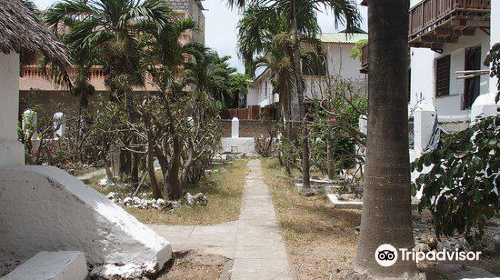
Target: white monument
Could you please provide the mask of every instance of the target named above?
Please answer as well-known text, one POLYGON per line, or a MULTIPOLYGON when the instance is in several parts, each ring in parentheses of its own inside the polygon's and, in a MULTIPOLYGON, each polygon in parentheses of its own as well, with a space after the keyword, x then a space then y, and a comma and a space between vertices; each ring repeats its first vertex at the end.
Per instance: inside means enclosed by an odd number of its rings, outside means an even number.
POLYGON ((422 152, 426 150, 433 134, 435 125, 437 121, 437 112, 434 106, 431 101, 425 102, 420 103, 413 113, 414 119, 414 149, 418 152, 422 152))
POLYGON ((234 138, 239 138, 239 119, 236 117, 234 117, 231 122, 231 137, 234 138))
POLYGON ((55 132, 54 139, 59 139, 59 138, 64 136, 65 135, 66 127, 66 123, 64 114, 61 112, 56 112, 53 117, 54 122, 53 125, 55 132))

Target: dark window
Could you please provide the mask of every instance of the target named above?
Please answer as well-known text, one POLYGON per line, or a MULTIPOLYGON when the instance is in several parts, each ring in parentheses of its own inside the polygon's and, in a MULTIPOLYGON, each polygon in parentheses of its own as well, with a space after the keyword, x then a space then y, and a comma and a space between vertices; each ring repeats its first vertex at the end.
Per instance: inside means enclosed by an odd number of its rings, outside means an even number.
POLYGON ((436 65, 436 96, 446 96, 450 94, 450 65, 451 59, 450 54, 446 56, 441 58, 437 60, 436 65))
POLYGON ((302 61, 302 71, 303 75, 318 76, 326 76, 327 69, 326 64, 326 60, 324 55, 318 55, 314 53, 308 53, 307 57, 303 58, 302 61))
MULTIPOLYGON (((464 96, 462 109, 470 109, 475 100, 480 94, 480 76, 476 76, 471 78, 465 79, 464 88, 464 96)), ((481 70, 481 47, 475 47, 466 50, 465 59, 465 70, 481 70)))

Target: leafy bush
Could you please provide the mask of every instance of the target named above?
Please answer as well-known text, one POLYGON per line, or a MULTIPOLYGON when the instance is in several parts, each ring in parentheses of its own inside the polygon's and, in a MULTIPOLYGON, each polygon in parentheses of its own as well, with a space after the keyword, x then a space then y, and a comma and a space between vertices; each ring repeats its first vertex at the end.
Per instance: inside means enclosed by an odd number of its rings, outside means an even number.
POLYGON ((468 242, 472 243, 482 237, 484 224, 487 220, 500 213, 500 199, 499 195, 500 175, 499 171, 500 165, 500 116, 496 116, 476 120, 478 121, 468 129, 451 135, 444 136, 441 147, 424 155, 413 163, 413 169, 422 172, 424 166, 432 166, 430 172, 419 175, 414 185, 414 191, 422 190, 423 194, 419 207, 419 212, 428 209, 432 212, 434 226, 438 237, 441 235, 450 236, 456 233, 466 235, 468 242))

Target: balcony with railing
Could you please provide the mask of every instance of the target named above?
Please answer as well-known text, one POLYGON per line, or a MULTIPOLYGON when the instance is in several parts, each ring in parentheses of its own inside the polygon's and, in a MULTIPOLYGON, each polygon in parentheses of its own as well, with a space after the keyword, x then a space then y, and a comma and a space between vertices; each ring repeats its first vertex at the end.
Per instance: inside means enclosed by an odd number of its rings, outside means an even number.
MULTIPOLYGON (((49 91, 53 92, 60 91, 67 91, 68 89, 67 85, 60 85, 53 83, 53 79, 49 76, 47 74, 41 66, 37 65, 27 65, 23 66, 19 82, 19 87, 21 91, 28 91, 32 89, 36 89, 42 91, 49 91)), ((105 84, 105 74, 102 66, 92 66, 89 71, 89 81, 91 85, 93 85, 96 91, 107 91, 108 89, 105 84)), ((134 91, 156 90, 152 83, 152 78, 150 74, 146 73, 144 86, 133 86, 134 91)), ((68 74, 72 77, 76 69, 68 68, 68 74)))
POLYGON ((409 12, 410 19, 409 34, 409 43, 411 47, 421 47, 437 49, 442 49, 443 44, 457 42, 458 38, 462 36, 472 36, 476 28, 489 28, 490 22, 491 0, 423 0, 418 4, 411 8, 409 12))

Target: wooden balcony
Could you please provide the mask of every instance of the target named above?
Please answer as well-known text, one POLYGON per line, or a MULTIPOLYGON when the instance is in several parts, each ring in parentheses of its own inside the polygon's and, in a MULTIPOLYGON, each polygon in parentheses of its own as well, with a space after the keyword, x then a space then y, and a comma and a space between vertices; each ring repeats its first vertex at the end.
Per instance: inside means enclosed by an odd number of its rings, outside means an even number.
POLYGON ((363 46, 361 52, 362 50, 361 57, 361 67, 360 72, 364 74, 366 74, 368 73, 369 55, 369 44, 367 44, 363 46))
POLYGON ((489 28, 490 22, 491 0, 424 0, 409 10, 410 21, 409 34, 409 45, 412 47, 420 47, 436 49, 442 49, 443 44, 457 42, 458 38, 462 36, 473 36, 476 28, 489 28))

